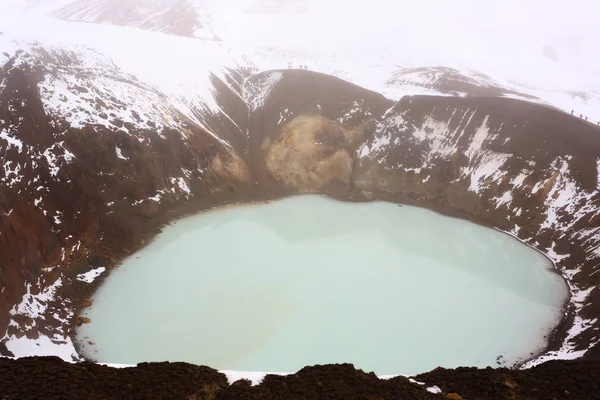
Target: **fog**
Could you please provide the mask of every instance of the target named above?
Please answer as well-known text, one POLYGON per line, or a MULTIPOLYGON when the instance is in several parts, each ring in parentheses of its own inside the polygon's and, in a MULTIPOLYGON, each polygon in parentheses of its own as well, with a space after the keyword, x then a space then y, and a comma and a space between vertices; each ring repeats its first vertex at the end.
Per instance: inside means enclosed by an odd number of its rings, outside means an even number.
POLYGON ((339 0, 310 0, 276 1, 237 0, 228 2, 210 1, 207 6, 216 17, 215 28, 224 39, 231 42, 295 48, 309 44, 315 49, 331 49, 360 52, 380 46, 398 52, 406 52, 409 58, 418 53, 424 63, 483 69, 490 73, 507 73, 509 79, 511 70, 531 69, 531 79, 539 79, 539 73, 551 75, 555 81, 557 74, 572 85, 580 85, 583 78, 588 86, 591 81, 600 82, 600 58, 597 54, 600 47, 600 25, 597 20, 600 13, 600 3, 592 0, 573 2, 550 0, 509 0, 495 3, 470 0, 444 1, 406 1, 372 0, 365 2, 351 2, 339 0), (492 64, 502 64, 495 72, 492 64))
POLYGON ((559 46, 572 47, 583 50, 592 43, 597 43, 600 37, 600 25, 597 20, 600 13, 600 3, 593 0, 578 1, 576 5, 571 2, 552 0, 510 0, 492 3, 473 0, 438 1, 434 0, 414 1, 373 0, 366 2, 357 2, 338 0, 304 0, 282 1, 239 0, 221 1, 209 0, 206 5, 230 25, 226 28, 234 39, 267 43, 291 41, 318 34, 326 40, 337 40, 346 35, 355 38, 359 36, 374 37, 384 34, 395 35, 403 34, 417 36, 417 40, 445 41, 457 39, 466 40, 465 47, 484 38, 500 39, 516 43, 525 40, 559 46))
POLYGON ((552 0, 508 0, 504 1, 458 0, 451 1, 433 0, 404 1, 384 0, 355 1, 338 0, 1 0, 4 5, 32 9, 75 21, 96 22, 121 25, 126 21, 144 20, 146 24, 161 13, 168 15, 167 25, 174 26, 195 16, 200 27, 193 36, 200 37, 215 36, 236 47, 248 49, 252 46, 269 46, 326 57, 338 56, 354 62, 383 58, 382 63, 400 66, 443 66, 480 71, 504 81, 523 80, 533 85, 564 90, 600 91, 600 26, 598 22, 600 3, 596 0, 579 0, 575 2, 552 0))

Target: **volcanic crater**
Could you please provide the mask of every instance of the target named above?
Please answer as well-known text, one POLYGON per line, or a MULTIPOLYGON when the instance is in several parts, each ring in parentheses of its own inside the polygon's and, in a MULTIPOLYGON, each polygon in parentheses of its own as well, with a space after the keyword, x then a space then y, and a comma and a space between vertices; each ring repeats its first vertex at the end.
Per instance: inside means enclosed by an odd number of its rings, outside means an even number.
MULTIPOLYGON (((14 58, 0 68, 0 155, 5 162, 0 177, 0 331, 6 332, 0 343, 0 353, 5 356, 23 356, 28 342, 53 345, 65 360, 82 361, 71 340, 76 326, 87 322, 80 314, 106 275, 124 259, 149 243, 164 225, 179 217, 225 205, 265 201, 300 194, 319 194, 350 202, 384 201, 421 207, 504 231, 548 256, 569 287, 569 302, 543 353, 525 365, 532 366, 551 359, 596 358, 600 357, 600 129, 559 110, 515 99, 491 97, 404 96, 399 102, 328 75, 300 70, 274 70, 254 74, 245 69, 227 71, 225 78, 212 76, 218 110, 197 106, 190 115, 160 103, 171 123, 133 112, 123 117, 128 107, 116 98, 93 97, 76 111, 95 118, 73 122, 75 114, 50 113, 44 105, 48 96, 39 86, 57 72, 46 65, 44 58, 23 56, 18 64, 14 58)), ((60 53, 63 68, 77 64, 76 57, 60 53)), ((150 88, 140 88, 152 100, 161 97, 150 88)))

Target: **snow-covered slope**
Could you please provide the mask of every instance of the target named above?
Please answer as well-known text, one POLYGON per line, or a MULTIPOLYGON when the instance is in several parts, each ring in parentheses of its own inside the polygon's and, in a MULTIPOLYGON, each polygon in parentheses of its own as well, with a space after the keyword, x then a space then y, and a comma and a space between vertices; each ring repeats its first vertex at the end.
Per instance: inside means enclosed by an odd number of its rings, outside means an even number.
POLYGON ((5 62, 18 55, 17 62, 28 62, 41 67, 48 72, 40 86, 47 111, 71 116, 73 123, 94 123, 110 125, 116 114, 123 121, 146 126, 149 121, 158 121, 156 127, 168 126, 174 128, 180 127, 182 119, 188 120, 210 131, 209 117, 223 113, 215 97, 215 80, 231 86, 231 74, 243 65, 247 65, 237 53, 218 42, 185 38, 133 29, 70 22, 37 17, 30 17, 37 28, 23 28, 23 15, 19 13, 8 13, 0 16, 2 31, 0 61, 5 62), (104 99, 102 104, 95 103, 98 96, 104 99))
POLYGON ((6 0, 13 1, 12 7, 18 9, 38 14, 51 16, 60 19, 73 21, 132 27, 175 35, 211 39, 216 39, 207 20, 208 14, 204 8, 201 1, 187 0, 39 0, 6 0))
POLYGON ((491 4, 470 0, 461 0, 452 4, 428 1, 423 2, 397 3, 384 0, 374 0, 367 5, 337 0, 320 1, 312 0, 277 1, 259 0, 126 0, 6 0, 12 9, 69 20, 127 26, 192 37, 221 40, 264 70, 306 65, 313 70, 337 76, 395 99, 407 94, 477 95, 507 95, 547 104, 585 116, 593 123, 600 122, 600 62, 596 53, 600 45, 600 30, 595 17, 600 11, 597 3, 585 0, 575 8, 566 2, 533 0, 524 2, 516 0, 491 4), (493 91, 467 90, 463 84, 466 76, 472 85, 498 88, 493 91), (449 86, 462 87, 462 90, 448 90, 449 86), (424 68, 437 73, 423 73, 424 68))

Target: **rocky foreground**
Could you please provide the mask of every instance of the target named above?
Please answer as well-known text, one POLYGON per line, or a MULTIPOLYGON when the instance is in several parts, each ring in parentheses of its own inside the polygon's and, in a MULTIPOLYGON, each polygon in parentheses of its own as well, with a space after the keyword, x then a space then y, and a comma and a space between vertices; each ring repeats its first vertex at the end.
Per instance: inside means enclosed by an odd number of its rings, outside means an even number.
POLYGON ((389 379, 380 379, 372 373, 366 373, 347 364, 306 367, 294 374, 285 376, 267 375, 259 385, 253 386, 249 380, 239 380, 229 384, 227 376, 211 368, 183 363, 143 363, 134 368, 117 369, 90 363, 68 364, 57 358, 27 358, 14 361, 0 358, 0 395, 4 399, 215 399, 409 399, 498 400, 600 399, 600 361, 552 361, 525 371, 494 369, 459 368, 455 370, 439 369, 411 378, 399 376, 389 379))

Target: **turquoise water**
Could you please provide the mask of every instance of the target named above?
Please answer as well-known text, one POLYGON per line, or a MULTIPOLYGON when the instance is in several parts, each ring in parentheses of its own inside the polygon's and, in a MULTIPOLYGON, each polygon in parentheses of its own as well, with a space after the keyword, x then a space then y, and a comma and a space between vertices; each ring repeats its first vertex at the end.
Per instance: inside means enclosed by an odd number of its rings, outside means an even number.
POLYGON ((549 270, 551 264, 545 257, 505 234, 461 220, 445 217, 424 209, 383 203, 356 204, 339 202, 317 196, 300 196, 260 205, 232 207, 198 214, 181 220, 165 228, 154 242, 128 259, 110 275, 96 293, 93 305, 86 314, 93 321, 77 330, 83 354, 100 362, 133 364, 144 361, 185 361, 221 369, 248 371, 293 372, 306 365, 343 362, 380 374, 414 374, 442 366, 496 366, 498 355, 509 365, 538 351, 546 344, 543 338, 558 321, 568 290, 560 277, 549 270))

